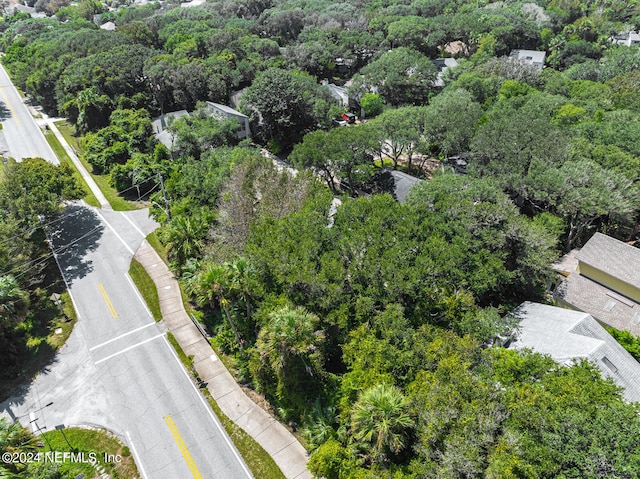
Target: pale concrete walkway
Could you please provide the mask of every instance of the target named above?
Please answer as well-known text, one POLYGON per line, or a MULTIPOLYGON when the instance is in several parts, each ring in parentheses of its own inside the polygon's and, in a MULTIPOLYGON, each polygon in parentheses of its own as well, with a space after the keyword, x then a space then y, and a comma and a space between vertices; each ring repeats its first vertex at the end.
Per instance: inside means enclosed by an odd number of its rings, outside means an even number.
POLYGON ((154 249, 145 240, 134 257, 145 267, 157 287, 164 324, 174 336, 186 354, 193 356, 194 366, 201 379, 208 384, 208 389, 224 413, 258 442, 271 456, 288 479, 309 479, 313 477, 306 467, 308 457, 305 449, 289 431, 250 399, 243 391, 216 355, 209 343, 200 333, 185 311, 178 284, 176 279, 154 249))
MULTIPOLYGON (((145 239, 134 257, 145 267, 157 287, 164 324, 174 336, 186 354, 194 356, 194 366, 201 379, 208 384, 208 389, 224 413, 258 442, 272 457, 287 479, 310 479, 314 476, 306 468, 308 458, 306 450, 289 431, 265 411, 253 402, 242 390, 196 327, 185 311, 177 281, 166 265, 145 239)), ((50 128, 60 142, 103 208, 112 209, 110 204, 55 124, 55 120, 42 113, 44 123, 50 128)))
POLYGON ((55 124, 55 119, 49 118, 43 113, 42 113, 45 123, 54 134, 65 150, 68 155, 71 159, 85 181, 100 204, 102 208, 111 209, 111 205, 106 198, 91 176, 84 167, 78 158, 75 151, 68 143, 55 124))

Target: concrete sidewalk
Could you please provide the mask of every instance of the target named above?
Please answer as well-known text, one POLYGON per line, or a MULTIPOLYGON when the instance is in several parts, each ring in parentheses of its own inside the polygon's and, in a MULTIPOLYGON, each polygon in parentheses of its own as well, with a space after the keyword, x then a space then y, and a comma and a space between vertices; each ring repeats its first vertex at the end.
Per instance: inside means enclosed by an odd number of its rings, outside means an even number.
POLYGON ((224 413, 258 442, 271 456, 288 479, 309 479, 313 477, 306 467, 308 457, 305 449, 289 431, 255 403, 245 394, 217 356, 208 342, 203 337, 185 311, 177 281, 166 265, 145 239, 134 257, 144 266, 157 287, 164 324, 174 336, 186 354, 193 356, 194 366, 201 379, 208 384, 208 389, 224 413))
POLYGON ((75 151, 68 143, 55 124, 55 119, 50 118, 41 112, 45 123, 54 134, 59 141, 89 187, 103 209, 112 209, 110 204, 98 186, 79 160, 75 151))

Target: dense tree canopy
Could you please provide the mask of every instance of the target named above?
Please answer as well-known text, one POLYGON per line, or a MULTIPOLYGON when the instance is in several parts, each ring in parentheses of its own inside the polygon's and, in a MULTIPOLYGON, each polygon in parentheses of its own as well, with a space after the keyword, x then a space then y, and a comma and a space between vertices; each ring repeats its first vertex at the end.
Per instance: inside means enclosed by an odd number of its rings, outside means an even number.
MULTIPOLYGON (((303 434, 312 452, 309 468, 320 478, 636 477, 640 471, 637 406, 625 403, 613 383, 602 379, 591 364, 560 365, 536 353, 505 350, 494 339, 509 336, 516 324, 505 314, 524 300, 544 301, 551 278, 549 266, 561 252, 581 245, 597 230, 627 241, 637 239, 640 151, 639 48, 612 44, 612 36, 640 25, 638 2, 553 0, 548 2, 471 3, 460 0, 374 1, 214 0, 195 8, 129 7, 106 12, 94 1, 39 0, 38 9, 57 13, 55 18, 33 19, 16 14, 0 21, 3 62, 18 85, 51 113, 67 115, 83 137, 84 157, 119 190, 158 193, 157 175, 163 174, 171 216, 157 208, 161 196, 150 197, 171 262, 222 352, 233 356, 239 379, 265 396, 279 416, 303 434), (232 99, 251 119, 253 140, 282 157, 275 158, 236 137, 237 123, 212 118, 197 102, 208 100, 232 105, 232 99), (387 167, 425 178, 400 204, 375 183, 391 178, 387 167), (152 139, 151 117, 183 108, 192 112, 171 125, 172 154, 152 139), (351 91, 349 108, 366 119, 344 127, 330 121, 346 109, 321 83, 324 78, 351 91), (544 70, 507 57, 516 48, 546 51, 544 70), (460 65, 445 72, 439 87, 433 59, 454 55, 460 65), (110 33, 85 20, 95 13, 118 24, 110 33)), ((65 171, 30 159, 19 166, 10 162, 0 188, 0 317, 4 335, 0 347, 15 359, 10 329, 34 308, 31 287, 39 282, 37 261, 45 252, 37 214, 53 218, 62 200, 80 195, 65 171), (35 183, 48 187, 25 196, 35 183)))

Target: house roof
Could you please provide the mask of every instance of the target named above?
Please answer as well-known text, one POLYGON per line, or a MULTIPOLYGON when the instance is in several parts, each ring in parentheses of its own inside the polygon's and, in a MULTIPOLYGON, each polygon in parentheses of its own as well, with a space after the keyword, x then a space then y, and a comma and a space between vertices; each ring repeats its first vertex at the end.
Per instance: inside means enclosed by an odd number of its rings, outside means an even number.
POLYGON ((166 113, 159 117, 152 119, 152 124, 155 137, 160 142, 169 149, 172 149, 173 143, 173 139, 167 128, 170 119, 176 119, 185 115, 189 115, 188 110, 181 110, 177 111, 166 113))
POLYGON ((552 264, 551 267, 553 270, 565 276, 576 272, 578 266, 578 262, 577 255, 579 250, 575 249, 564 255, 552 264))
POLYGON ((247 116, 236 110, 228 106, 208 101, 206 103, 211 107, 225 113, 229 115, 237 116, 245 118, 249 118, 247 116))
POLYGON ((101 29, 109 31, 115 31, 116 29, 116 25, 114 22, 110 21, 109 21, 99 26, 101 29))
POLYGON ((444 86, 443 76, 445 71, 449 68, 457 66, 458 62, 453 58, 439 58, 432 60, 433 64, 437 68, 438 72, 436 80, 434 83, 434 85, 439 87, 444 86))
POLYGON ((529 64, 544 65, 545 60, 546 56, 546 52, 542 51, 516 49, 511 51, 509 56, 512 58, 515 58, 529 64))
POLYGON ((640 335, 640 305, 626 297, 582 275, 574 273, 557 286, 554 292, 555 298, 575 309, 588 312, 601 322, 617 329, 629 331, 636 335, 640 335))
POLYGON ((336 85, 332 83, 327 82, 322 85, 327 86, 333 98, 343 102, 344 105, 348 104, 349 100, 348 91, 346 87, 336 85))
POLYGON ((634 247, 606 235, 596 232, 577 254, 577 259, 581 262, 593 267, 637 288, 640 288, 640 249, 634 247))
POLYGON ((560 364, 570 365, 574 360, 584 359, 591 360, 604 376, 611 378, 619 386, 623 388, 623 396, 630 401, 640 401, 640 364, 589 314, 537 303, 524 302, 512 314, 520 320, 518 332, 514 341, 509 345, 509 349, 531 349, 537 352, 548 355, 560 364))
POLYGON ((390 171, 394 179, 395 184, 394 195, 398 202, 403 203, 407 196, 409 191, 412 186, 423 181, 418 178, 396 170, 390 171))

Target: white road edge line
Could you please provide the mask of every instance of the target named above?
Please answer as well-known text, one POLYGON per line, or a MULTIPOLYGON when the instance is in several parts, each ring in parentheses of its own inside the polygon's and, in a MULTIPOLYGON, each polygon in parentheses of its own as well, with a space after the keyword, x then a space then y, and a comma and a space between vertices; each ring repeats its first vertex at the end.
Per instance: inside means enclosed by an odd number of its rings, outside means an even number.
POLYGON ((146 236, 139 228, 125 213, 126 212, 121 212, 121 214, 133 227, 143 238, 146 238, 146 236))
POLYGON ((138 453, 131 438, 129 431, 126 431, 126 435, 129 443, 130 449, 133 453, 134 457, 134 459, 138 467, 138 470, 143 479, 147 479, 148 477, 146 474, 138 453))
POLYGON ((97 365, 112 358, 122 354, 131 350, 145 344, 158 338, 164 336, 165 333, 162 333, 135 344, 117 352, 99 360, 93 364, 97 365))
POLYGON ((253 477, 242 458, 231 441, 225 429, 223 428, 218 419, 213 413, 210 406, 206 401, 189 376, 179 359, 174 349, 165 336, 164 341, 183 373, 194 390, 208 413, 220 431, 230 449, 238 460, 248 478, 253 479, 253 477))
POLYGON ((111 230, 121 242, 130 253, 131 255, 135 255, 134 251, 133 251, 120 235, 118 234, 114 228, 104 217, 97 209, 94 209, 95 212, 100 218, 111 230))
POLYGON ((132 279, 128 273, 124 275, 134 291, 134 292, 140 301, 144 308, 150 318, 154 318, 148 307, 146 303, 134 283, 132 279))
POLYGON ((132 334, 141 330, 147 328, 156 324, 157 323, 153 322, 137 328, 126 333, 120 335, 116 337, 97 345, 90 348, 89 351, 93 351, 99 348, 116 341, 122 338, 132 334))

